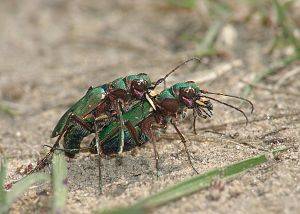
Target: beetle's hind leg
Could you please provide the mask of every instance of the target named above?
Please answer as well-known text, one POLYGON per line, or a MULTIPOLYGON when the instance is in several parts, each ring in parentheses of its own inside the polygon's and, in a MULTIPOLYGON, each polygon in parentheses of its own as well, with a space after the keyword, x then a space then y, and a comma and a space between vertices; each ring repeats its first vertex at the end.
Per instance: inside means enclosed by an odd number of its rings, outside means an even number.
POLYGON ((90 126, 89 124, 88 124, 80 118, 72 113, 68 116, 68 118, 64 127, 62 131, 59 135, 54 144, 51 148, 49 152, 45 155, 45 157, 38 161, 36 167, 31 170, 27 175, 31 174, 42 169, 47 165, 49 157, 52 155, 55 150, 59 147, 59 143, 61 139, 64 135, 70 131, 70 126, 71 122, 72 122, 79 125, 79 126, 83 127, 90 132, 94 132, 94 131, 90 126))
POLYGON ((101 149, 98 136, 99 135, 99 131, 96 123, 94 124, 95 132, 95 140, 97 153, 98 159, 98 170, 99 176, 98 174, 99 178, 99 193, 102 194, 103 190, 103 184, 102 173, 102 169, 101 171, 102 164, 101 149))

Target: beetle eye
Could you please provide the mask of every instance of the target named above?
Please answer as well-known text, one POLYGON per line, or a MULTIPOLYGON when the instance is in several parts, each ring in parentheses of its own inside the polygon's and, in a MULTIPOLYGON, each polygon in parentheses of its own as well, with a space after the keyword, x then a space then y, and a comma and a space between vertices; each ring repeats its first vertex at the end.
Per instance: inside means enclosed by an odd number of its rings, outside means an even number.
POLYGON ((194 98, 195 96, 195 92, 193 88, 189 88, 182 91, 182 96, 189 98, 194 98))
POLYGON ((146 90, 146 85, 144 81, 142 80, 135 80, 137 81, 133 81, 132 85, 133 83, 133 88, 139 91, 143 91, 146 90))

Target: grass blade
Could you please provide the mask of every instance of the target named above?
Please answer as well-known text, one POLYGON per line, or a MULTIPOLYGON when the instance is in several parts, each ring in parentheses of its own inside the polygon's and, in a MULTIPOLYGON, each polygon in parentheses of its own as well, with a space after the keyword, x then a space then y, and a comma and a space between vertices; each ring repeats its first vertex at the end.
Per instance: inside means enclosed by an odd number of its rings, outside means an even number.
POLYGON ((197 1, 198 0, 168 0, 168 3, 173 6, 186 9, 192 9, 196 7, 197 1))
MULTIPOLYGON (((229 165, 221 168, 214 169, 203 174, 194 177, 185 181, 181 182, 158 193, 154 195, 140 201, 132 206, 125 208, 119 208, 111 210, 107 210, 100 213, 113 213, 117 214, 134 213, 144 213, 151 209, 165 204, 178 199, 184 196, 188 195, 205 188, 210 186, 211 184, 216 178, 221 179, 228 181, 234 178, 244 172, 252 168, 268 161, 267 154, 262 154, 239 162, 234 164, 229 165)), ((273 156, 280 152, 287 150, 287 148, 272 150, 273 156)))
POLYGON ((196 54, 198 57, 211 56, 218 52, 216 51, 214 46, 218 36, 224 24, 224 22, 219 20, 213 23, 206 33, 202 41, 198 44, 196 52, 196 54))
POLYGON ((273 0, 273 4, 275 7, 277 16, 277 20, 278 24, 282 29, 282 36, 286 39, 295 47, 297 53, 298 52, 300 51, 300 44, 296 37, 294 35, 292 29, 293 26, 289 26, 286 14, 287 11, 286 10, 282 4, 280 4, 278 0, 273 0))
POLYGON ((65 157, 63 153, 59 152, 58 153, 54 153, 53 158, 53 166, 52 179, 53 193, 54 191, 53 200, 53 213, 62 213, 67 199, 67 189, 66 185, 67 169, 65 157))
POLYGON ((16 117, 19 113, 15 110, 9 106, 2 103, 0 103, 0 112, 2 112, 7 115, 11 117, 16 117))
POLYGON ((7 166, 6 161, 5 159, 1 159, 0 175, 0 211, 1 209, 0 213, 7 211, 8 208, 7 203, 7 197, 6 192, 4 188, 5 181, 7 170, 7 166))

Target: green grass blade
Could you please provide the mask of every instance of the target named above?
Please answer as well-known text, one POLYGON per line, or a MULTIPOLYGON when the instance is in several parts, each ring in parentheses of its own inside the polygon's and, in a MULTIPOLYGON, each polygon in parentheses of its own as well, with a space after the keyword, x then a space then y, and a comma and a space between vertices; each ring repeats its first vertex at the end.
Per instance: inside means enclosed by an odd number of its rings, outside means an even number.
MULTIPOLYGON (((5 159, 1 159, 0 175, 0 210, 6 211, 8 209, 7 202, 7 195, 5 190, 4 187, 6 176, 7 170, 7 166, 6 161, 5 159)), ((1 214, 3 212, 1 211, 0 211, 1 214)))
POLYGON ((278 0, 273 0, 273 4, 276 10, 277 18, 278 25, 282 28, 282 32, 285 39, 287 39, 295 48, 297 53, 298 52, 300 51, 300 44, 296 37, 294 35, 292 31, 292 27, 288 25, 286 11, 285 7, 281 4, 280 4, 278 0))
MULTIPOLYGON (((117 214, 134 213, 144 213, 148 210, 163 205, 172 201, 200 190, 210 186, 211 184, 216 178, 225 180, 226 181, 230 180, 234 178, 242 173, 268 161, 267 154, 262 154, 239 162, 234 164, 229 165, 221 168, 214 169, 203 174, 194 177, 185 181, 181 182, 158 193, 154 195, 142 200, 130 207, 103 211, 102 213, 113 213, 117 214)), ((287 150, 287 148, 282 149, 278 149, 271 152, 275 155, 280 152, 287 150)))
POLYGON ((52 178, 53 194, 53 213, 59 213, 63 212, 64 207, 67 199, 67 188, 65 182, 66 184, 67 170, 67 166, 64 154, 60 152, 56 153, 54 153, 53 158, 53 162, 52 160, 53 166, 52 178))
POLYGON ((191 9, 195 8, 197 4, 197 0, 168 0, 168 3, 173 6, 186 9, 191 9))
POLYGON ((215 21, 208 30, 205 35, 201 42, 199 43, 197 47, 196 54, 198 57, 209 56, 216 54, 217 52, 215 49, 215 43, 220 32, 224 24, 224 22, 219 20, 217 21, 215 21))
POLYGON ((15 110, 7 105, 6 105, 2 103, 0 103, 0 112, 2 112, 7 115, 11 117, 15 117, 18 116, 19 113, 15 110))
POLYGON ((105 214, 140 214, 147 213, 146 209, 144 207, 136 205, 131 206, 126 208, 113 209, 111 210, 105 210, 98 213, 105 214))
POLYGON ((37 173, 29 175, 28 176, 22 179, 15 184, 13 186, 11 190, 12 191, 7 192, 7 203, 10 204, 15 200, 32 185, 35 183, 46 181, 50 181, 49 176, 44 173, 37 173))

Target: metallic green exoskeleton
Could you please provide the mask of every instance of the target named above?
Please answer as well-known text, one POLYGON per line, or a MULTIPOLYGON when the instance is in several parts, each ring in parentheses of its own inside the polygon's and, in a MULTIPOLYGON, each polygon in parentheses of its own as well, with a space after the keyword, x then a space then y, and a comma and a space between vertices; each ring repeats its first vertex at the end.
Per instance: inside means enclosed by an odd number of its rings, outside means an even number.
MULTIPOLYGON (((93 111, 100 107, 103 102, 107 99, 110 101, 114 101, 111 99, 121 99, 125 100, 132 99, 142 99, 145 94, 151 86, 151 82, 149 76, 143 73, 135 75, 130 75, 124 78, 119 78, 115 80, 110 83, 95 87, 90 87, 84 96, 69 108, 60 119, 52 132, 51 137, 53 138, 61 134, 65 126, 68 125, 67 121, 70 115, 73 114, 81 118, 88 115, 93 113, 93 111), (114 94, 118 92, 120 94, 114 94)), ((107 109, 107 106, 103 106, 104 110, 112 111, 111 109, 107 109)))
MULTIPOLYGON (((127 151, 153 138, 152 129, 150 125, 155 123, 163 127, 180 117, 188 109, 192 109, 194 112, 194 129, 195 127, 195 120, 197 116, 204 118, 211 117, 213 108, 210 99, 219 103, 220 101, 206 95, 213 92, 203 91, 195 82, 189 81, 187 82, 178 83, 164 90, 156 96, 151 98, 155 107, 154 107, 146 100, 138 102, 134 105, 128 111, 123 113, 123 122, 131 124, 124 133, 124 150, 127 151)), ((120 136, 121 125, 118 120, 111 120, 105 125, 104 125, 99 133, 98 138, 102 149, 102 153, 107 155, 118 152, 120 145, 116 143, 120 136)), ((72 139, 72 143, 64 146, 66 150, 78 152, 81 145, 73 143, 81 140, 82 140, 81 135, 76 135, 77 133, 73 132, 72 139)), ((96 151, 95 144, 96 146, 95 140, 91 144, 92 151, 96 151)), ((236 98, 236 96, 219 94, 223 96, 228 96, 236 98)), ((239 111, 247 118, 242 110, 236 109, 239 111)), ((231 105, 227 104, 225 105, 232 107, 231 105)))
MULTIPOLYGON (((154 111, 152 106, 146 101, 141 101, 133 106, 129 111, 123 114, 124 122, 131 122, 132 128, 125 131, 124 142, 124 151, 128 151, 149 141, 149 137, 143 133, 139 126, 142 121, 151 115, 154 111)), ((119 150, 119 145, 118 141, 120 137, 120 124, 116 121, 112 121, 107 125, 100 131, 98 136, 101 148, 101 152, 106 155, 117 154, 119 150)), ((91 146, 91 152, 94 153, 96 152, 96 144, 95 139, 91 143, 90 148, 91 146)), ((69 148, 72 149, 74 148, 69 148)))
MULTIPOLYGON (((185 82, 181 83, 178 83, 164 90, 158 95, 152 98, 155 106, 156 106, 155 112, 149 103, 150 102, 143 101, 138 103, 127 112, 123 114, 124 121, 128 121, 135 127, 136 137, 141 141, 138 144, 134 138, 133 140, 134 133, 130 134, 128 130, 125 133, 125 139, 124 150, 126 151, 148 141, 152 138, 151 129, 147 123, 155 123, 164 126, 173 118, 180 116, 186 109, 193 109, 200 108, 200 99, 202 107, 208 109, 211 113, 212 105, 208 100, 201 98, 201 91, 198 85, 193 82, 185 82)), ((117 140, 119 137, 120 124, 115 121, 111 121, 108 125, 104 126, 101 132, 100 131, 98 137, 102 149, 102 153, 107 155, 118 152, 117 140)), ((95 152, 95 139, 91 145, 91 146, 95 152)))
POLYGON ((53 131, 52 130, 51 138, 53 138, 61 134, 65 126, 67 126, 68 119, 72 113, 73 114, 82 117, 89 113, 90 112, 94 109, 103 101, 107 94, 108 89, 108 85, 106 84, 101 86, 95 87, 90 87, 84 96, 69 108, 63 115, 59 120, 53 131))
MULTIPOLYGON (((198 85, 193 82, 185 82, 181 83, 178 83, 169 88, 164 90, 157 96, 152 98, 153 102, 157 109, 155 111, 148 101, 142 101, 138 103, 131 107, 131 109, 123 114, 123 120, 130 123, 136 130, 127 130, 125 136, 126 136, 124 148, 126 152, 132 146, 128 146, 126 142, 128 141, 132 142, 135 141, 135 146, 139 145, 136 139, 133 139, 134 132, 138 133, 137 137, 140 141, 140 132, 147 132, 150 130, 140 130, 144 127, 139 127, 146 119, 154 115, 158 121, 157 124, 164 124, 169 121, 171 117, 176 117, 182 113, 185 109, 190 108, 196 108, 197 103, 194 102, 198 99, 204 99, 199 97, 201 95, 201 91, 198 85)), ((118 150, 106 150, 105 148, 118 148, 117 140, 119 137, 120 123, 115 120, 114 121, 110 121, 108 125, 105 125, 99 133, 99 138, 100 144, 104 146, 103 152, 104 154, 117 153, 118 150)), ((64 148, 70 150, 76 151, 79 147, 73 143, 64 148)), ((206 104, 205 104, 209 111, 213 110, 211 105, 210 107, 205 100, 206 104)), ((95 149, 95 142, 94 140, 91 146, 95 149)), ((145 140, 150 138, 143 138, 142 142, 145 142, 145 140)), ((79 140, 74 140, 75 142, 79 140)))
POLYGON ((177 69, 191 61, 202 61, 199 59, 194 57, 184 61, 178 65, 174 68, 162 78, 158 79, 153 86, 148 74, 142 73, 135 75, 130 75, 123 78, 119 78, 107 84, 101 86, 95 87, 90 87, 86 94, 78 101, 70 107, 67 111, 61 118, 58 122, 51 135, 52 138, 63 134, 65 127, 69 125, 70 115, 74 115, 80 119, 85 119, 91 117, 95 117, 92 119, 97 119, 97 115, 98 116, 104 113, 108 113, 108 117, 116 116, 115 112, 117 107, 115 101, 120 100, 128 106, 121 106, 130 109, 130 106, 127 105, 129 101, 136 100, 145 100, 147 96, 150 89, 156 89, 154 88, 163 82, 165 82, 169 75, 176 71, 177 69), (105 105, 102 103, 106 103, 105 105))
MULTIPOLYGON (((150 77, 146 74, 142 73, 137 75, 130 75, 123 78, 118 78, 110 83, 95 87, 90 87, 86 94, 82 98, 69 108, 59 121, 52 133, 51 137, 55 137, 59 135, 64 135, 64 148, 79 148, 81 141, 88 135, 95 132, 95 126, 96 124, 99 131, 104 126, 111 121, 117 120, 122 125, 123 121, 122 116, 122 112, 131 107, 135 102, 146 99, 151 85, 150 77)), ((120 141, 120 152, 122 152, 123 147, 122 138, 120 141)), ((73 157, 75 154, 66 153, 69 157, 73 157)), ((124 130, 124 124, 121 131, 122 133, 124 130)))

